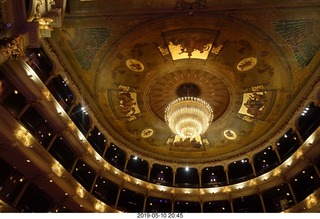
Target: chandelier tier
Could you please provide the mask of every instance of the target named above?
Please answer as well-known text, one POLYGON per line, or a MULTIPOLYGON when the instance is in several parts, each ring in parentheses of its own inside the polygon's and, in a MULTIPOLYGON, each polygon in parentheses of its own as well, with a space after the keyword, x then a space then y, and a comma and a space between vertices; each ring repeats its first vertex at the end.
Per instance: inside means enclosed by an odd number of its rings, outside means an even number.
POLYGON ((165 120, 172 132, 181 137, 186 138, 194 138, 201 135, 205 133, 213 119, 213 111, 210 105, 205 101, 199 98, 193 97, 181 97, 169 103, 165 111, 165 120))

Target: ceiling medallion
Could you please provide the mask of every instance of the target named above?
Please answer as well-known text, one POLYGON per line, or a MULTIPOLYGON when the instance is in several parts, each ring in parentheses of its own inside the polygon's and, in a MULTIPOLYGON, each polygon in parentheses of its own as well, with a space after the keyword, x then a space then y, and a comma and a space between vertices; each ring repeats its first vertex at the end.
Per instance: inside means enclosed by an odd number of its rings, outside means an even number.
POLYGON ((237 70, 240 71, 245 71, 249 70, 255 66, 257 62, 257 59, 253 57, 250 57, 246 58, 240 61, 237 66, 237 70))
POLYGON ((165 120, 172 132, 181 137, 191 139, 201 135, 205 133, 211 123, 213 119, 213 111, 210 105, 205 101, 199 98, 188 96, 190 97, 182 97, 175 100, 169 103, 165 111, 165 120))
POLYGON ((232 130, 225 130, 224 133, 223 133, 226 138, 230 140, 235 140, 237 138, 237 134, 232 130))
POLYGON ((148 138, 153 135, 153 130, 151 129, 144 129, 141 133, 141 137, 144 138, 148 138))
POLYGON ((139 60, 133 59, 128 59, 126 62, 127 67, 131 70, 135 72, 142 72, 144 70, 144 66, 139 60))

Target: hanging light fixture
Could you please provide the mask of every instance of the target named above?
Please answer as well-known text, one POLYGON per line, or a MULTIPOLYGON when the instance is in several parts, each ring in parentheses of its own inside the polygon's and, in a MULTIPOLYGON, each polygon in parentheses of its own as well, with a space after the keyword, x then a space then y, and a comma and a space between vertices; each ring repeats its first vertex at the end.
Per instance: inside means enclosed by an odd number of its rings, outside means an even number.
POLYGON ((185 97, 181 97, 169 103, 165 111, 165 120, 172 132, 181 137, 186 138, 194 138, 201 135, 206 132, 213 119, 213 111, 210 105, 205 101, 199 98, 187 96, 185 97))

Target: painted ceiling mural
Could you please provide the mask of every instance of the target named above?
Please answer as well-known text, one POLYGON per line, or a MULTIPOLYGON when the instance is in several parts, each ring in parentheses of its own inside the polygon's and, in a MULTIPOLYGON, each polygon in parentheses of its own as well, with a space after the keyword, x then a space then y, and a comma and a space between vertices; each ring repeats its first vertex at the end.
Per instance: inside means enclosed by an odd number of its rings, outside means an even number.
POLYGON ((274 23, 275 29, 288 44, 292 51, 300 67, 304 67, 308 65, 320 47, 320 37, 314 34, 314 29, 319 27, 318 21, 314 20, 281 20, 274 23))
POLYGON ((104 42, 110 35, 110 31, 106 28, 64 28, 61 30, 65 39, 70 46, 75 56, 80 64, 84 70, 89 70, 94 59, 96 54, 101 47, 104 42))
POLYGON ((133 33, 119 43, 114 49, 117 54, 110 66, 111 68, 98 76, 100 89, 107 88, 107 92, 101 94, 101 99, 105 99, 102 105, 106 114, 114 114, 114 119, 108 118, 114 129, 120 129, 129 142, 133 142, 140 147, 156 153, 159 149, 164 154, 168 154, 180 157, 184 157, 186 152, 193 152, 193 156, 200 157, 206 154, 217 156, 233 148, 241 149, 245 145, 250 144, 253 138, 243 138, 247 135, 263 135, 266 125, 270 125, 265 122, 270 113, 274 116, 279 116, 278 111, 282 106, 277 102, 282 96, 277 94, 277 89, 282 89, 287 85, 274 71, 282 71, 281 66, 272 66, 278 61, 271 55, 274 51, 267 46, 262 49, 260 45, 261 36, 243 35, 240 30, 236 35, 230 35, 230 31, 235 31, 228 28, 216 28, 214 19, 209 21, 205 17, 207 23, 213 22, 213 28, 208 29, 207 24, 200 28, 180 28, 186 25, 181 21, 173 27, 169 25, 168 30, 159 29, 159 26, 165 26, 171 24, 171 19, 159 21, 158 25, 153 24, 133 33), (213 108, 215 113, 214 123, 206 134, 196 139, 181 139, 170 131, 164 122, 164 110, 168 103, 176 98, 179 86, 192 82, 201 90, 199 97, 208 101, 213 108), (153 134, 148 137, 142 137, 145 130, 151 130, 153 134), (232 61, 232 65, 224 62, 232 61), (223 55, 228 57, 227 61, 223 55))
POLYGON ((72 21, 66 18, 68 26, 61 29, 60 33, 54 35, 55 41, 65 42, 73 56, 68 58, 70 62, 77 63, 83 71, 79 71, 77 76, 85 81, 84 85, 90 90, 94 103, 106 122, 103 126, 119 140, 130 149, 157 159, 182 161, 192 159, 196 162, 218 160, 250 151, 268 138, 266 131, 274 126, 275 121, 280 118, 291 100, 287 92, 294 96, 295 83, 300 83, 305 76, 299 74, 299 68, 309 65, 315 57, 320 47, 318 25, 312 19, 284 20, 276 11, 265 17, 260 9, 246 15, 247 11, 217 11, 213 13, 199 13, 209 7, 206 1, 198 1, 177 1, 173 7, 178 13, 172 16, 156 15, 149 19, 145 14, 140 17, 132 15, 127 17, 120 15, 111 22, 102 15, 99 22, 95 22, 92 26, 88 25, 90 19, 82 16, 83 21, 76 22, 76 28, 72 28, 72 21), (179 97, 179 88, 187 84, 191 84, 196 87, 197 95, 208 102, 212 106, 214 113, 214 120, 206 133, 194 139, 182 139, 171 132, 164 120, 164 111, 168 103, 179 97), (295 60, 294 64, 284 61, 283 57, 295 60), (90 80, 85 80, 85 74, 91 74, 90 80), (102 22, 110 22, 109 28, 102 22), (275 46, 280 43, 283 47, 275 46), (231 16, 239 19, 230 19, 231 16), (265 19, 263 23, 260 19, 265 19))

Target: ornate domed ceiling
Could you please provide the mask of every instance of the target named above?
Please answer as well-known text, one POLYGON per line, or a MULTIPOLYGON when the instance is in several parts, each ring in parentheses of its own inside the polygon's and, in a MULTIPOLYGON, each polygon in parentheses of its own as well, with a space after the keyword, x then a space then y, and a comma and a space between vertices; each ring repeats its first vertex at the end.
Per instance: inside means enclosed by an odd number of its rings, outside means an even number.
POLYGON ((286 118, 284 113, 309 73, 302 68, 311 62, 315 54, 305 48, 311 45, 319 47, 319 32, 316 28, 318 24, 313 21, 311 12, 308 18, 296 17, 298 11, 294 8, 288 9, 272 8, 270 4, 242 5, 238 11, 226 3, 215 9, 213 1, 178 1, 171 3, 164 1, 163 5, 152 2, 144 6, 142 1, 136 1, 137 8, 130 9, 119 3, 119 8, 112 4, 108 10, 97 3, 82 2, 72 5, 76 12, 71 11, 71 16, 66 16, 64 28, 54 32, 49 40, 53 48, 64 60, 69 69, 77 73, 73 75, 75 81, 83 81, 78 86, 87 93, 91 100, 89 105, 101 118, 100 122, 112 136, 131 150, 146 156, 167 161, 199 163, 224 159, 245 154, 266 141, 279 127, 278 121, 286 118), (173 134, 164 121, 164 112, 168 103, 181 96, 186 88, 196 96, 208 102, 213 108, 214 120, 205 134, 197 139, 200 144, 179 144, 179 138, 173 134), (299 48, 295 47, 295 40, 300 41, 299 48))

